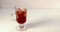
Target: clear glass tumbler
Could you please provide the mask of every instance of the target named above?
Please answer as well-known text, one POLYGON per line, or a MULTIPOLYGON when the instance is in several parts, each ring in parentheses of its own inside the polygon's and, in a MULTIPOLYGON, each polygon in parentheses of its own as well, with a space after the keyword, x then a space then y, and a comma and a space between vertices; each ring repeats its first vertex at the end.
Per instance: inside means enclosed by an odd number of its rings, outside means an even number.
POLYGON ((26 30, 28 28, 24 26, 25 21, 26 23, 27 13, 27 8, 23 7, 15 6, 15 13, 14 14, 12 12, 11 16, 12 16, 15 14, 16 15, 15 19, 16 17, 16 22, 20 25, 17 26, 17 30, 22 31, 26 30))

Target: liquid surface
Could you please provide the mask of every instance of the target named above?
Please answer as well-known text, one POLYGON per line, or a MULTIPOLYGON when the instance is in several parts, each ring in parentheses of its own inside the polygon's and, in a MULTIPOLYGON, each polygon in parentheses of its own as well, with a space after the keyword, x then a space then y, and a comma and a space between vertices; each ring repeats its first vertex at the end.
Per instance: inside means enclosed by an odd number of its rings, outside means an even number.
POLYGON ((22 24, 26 22, 26 11, 16 11, 16 19, 17 23, 22 24))

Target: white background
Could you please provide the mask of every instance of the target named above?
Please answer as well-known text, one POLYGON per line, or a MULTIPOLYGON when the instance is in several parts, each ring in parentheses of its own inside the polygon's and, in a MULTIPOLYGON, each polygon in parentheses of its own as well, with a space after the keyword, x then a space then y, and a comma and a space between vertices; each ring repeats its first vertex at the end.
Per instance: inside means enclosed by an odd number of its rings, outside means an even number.
MULTIPOLYGON (((25 26, 26 26, 29 28, 25 31, 20 31, 23 32, 60 32, 60 9, 28 9, 27 14, 27 20, 25 24, 25 26)), ((0 32, 21 32, 17 30, 16 27, 17 25, 18 27, 18 23, 16 21, 12 21, 11 17, 11 13, 10 15, 11 11, 16 11, 13 9, 0 9, 0 32)))
POLYGON ((0 0, 0 9, 1 7, 0 12, 0 32, 60 32, 60 0, 0 0), (20 31, 16 30, 16 26, 19 24, 15 21, 12 21, 11 16, 12 10, 14 12, 16 10, 13 9, 15 5, 21 5, 22 1, 24 3, 22 5, 26 4, 24 5, 28 8, 29 8, 27 11, 27 20, 25 24, 28 28, 26 31, 20 31))
POLYGON ((60 8, 60 0, 0 0, 0 8, 14 8, 14 6, 19 4, 20 5, 24 4, 26 6, 29 8, 60 8))

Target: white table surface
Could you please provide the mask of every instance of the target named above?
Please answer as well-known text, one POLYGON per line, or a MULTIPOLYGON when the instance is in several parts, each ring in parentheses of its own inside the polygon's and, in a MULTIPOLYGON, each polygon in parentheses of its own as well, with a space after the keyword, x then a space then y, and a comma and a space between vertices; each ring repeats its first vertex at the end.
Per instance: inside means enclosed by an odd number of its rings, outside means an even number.
POLYGON ((60 32, 60 9, 28 9, 27 14, 27 20, 25 24, 28 28, 28 29, 24 31, 20 31, 16 30, 16 26, 18 25, 16 21, 12 21, 11 18, 10 14, 12 10, 13 11, 15 10, 13 9, 0 9, 0 32, 60 32))

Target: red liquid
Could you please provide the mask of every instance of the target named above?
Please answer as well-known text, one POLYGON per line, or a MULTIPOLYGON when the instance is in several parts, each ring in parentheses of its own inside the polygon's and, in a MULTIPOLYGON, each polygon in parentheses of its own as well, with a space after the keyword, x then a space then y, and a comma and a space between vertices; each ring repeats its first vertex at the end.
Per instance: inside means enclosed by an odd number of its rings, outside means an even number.
POLYGON ((16 11, 16 19, 17 23, 22 24, 26 22, 26 10, 25 12, 23 11, 24 12, 18 11, 16 11))

